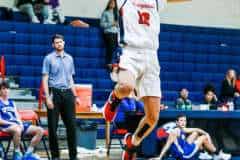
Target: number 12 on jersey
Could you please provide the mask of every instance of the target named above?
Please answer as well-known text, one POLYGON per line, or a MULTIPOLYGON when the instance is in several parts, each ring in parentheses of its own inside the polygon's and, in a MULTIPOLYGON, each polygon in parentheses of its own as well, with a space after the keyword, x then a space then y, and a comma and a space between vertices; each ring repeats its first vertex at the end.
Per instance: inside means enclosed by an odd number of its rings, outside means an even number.
POLYGON ((141 24, 145 25, 150 26, 150 14, 148 12, 144 12, 138 11, 139 18, 138 23, 141 24))

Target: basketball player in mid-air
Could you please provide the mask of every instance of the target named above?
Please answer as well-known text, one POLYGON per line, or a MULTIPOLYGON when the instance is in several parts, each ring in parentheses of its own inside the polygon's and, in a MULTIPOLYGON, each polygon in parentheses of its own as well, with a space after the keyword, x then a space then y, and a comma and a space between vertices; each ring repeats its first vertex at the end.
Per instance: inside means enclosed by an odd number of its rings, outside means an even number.
POLYGON ((103 111, 106 121, 113 121, 117 111, 117 107, 123 98, 128 96, 136 88, 139 98, 143 99, 144 105, 145 115, 138 125, 138 127, 133 135, 129 133, 125 135, 124 143, 125 145, 125 149, 122 155, 122 160, 132 160, 136 159, 136 148, 141 142, 153 129, 158 121, 160 108, 160 99, 161 95, 160 82, 160 70, 157 53, 159 46, 160 18, 159 11, 163 9, 167 2, 173 2, 190 1, 188 0, 116 0, 119 11, 120 18, 119 19, 120 33, 119 38, 120 36, 121 55, 118 63, 117 76, 117 84, 111 93, 107 102, 105 103, 103 111))

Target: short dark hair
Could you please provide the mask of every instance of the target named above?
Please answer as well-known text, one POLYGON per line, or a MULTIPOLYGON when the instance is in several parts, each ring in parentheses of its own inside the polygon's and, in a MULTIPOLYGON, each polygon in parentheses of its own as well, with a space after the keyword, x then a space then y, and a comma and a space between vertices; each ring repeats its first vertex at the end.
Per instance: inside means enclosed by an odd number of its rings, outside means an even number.
POLYGON ((215 93, 215 89, 214 84, 213 86, 210 82, 209 84, 205 84, 207 85, 205 86, 203 92, 204 92, 204 96, 205 95, 210 91, 214 93, 215 93))
POLYGON ((55 39, 60 39, 64 40, 64 36, 60 34, 56 34, 52 36, 52 42, 53 44, 55 39))
POLYGON ((5 81, 2 81, 0 84, 0 89, 7 88, 9 88, 9 84, 5 81))
POLYGON ((177 115, 176 120, 177 122, 180 118, 184 117, 188 117, 184 114, 180 114, 178 115, 177 115))

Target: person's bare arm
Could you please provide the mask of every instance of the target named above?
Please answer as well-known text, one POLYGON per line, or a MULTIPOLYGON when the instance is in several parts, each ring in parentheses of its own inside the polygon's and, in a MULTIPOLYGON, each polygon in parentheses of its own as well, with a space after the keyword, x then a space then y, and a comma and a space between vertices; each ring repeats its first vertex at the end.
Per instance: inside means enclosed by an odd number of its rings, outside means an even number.
POLYGON ((80 100, 78 96, 77 97, 76 89, 74 83, 73 77, 71 77, 70 82, 72 92, 75 98, 75 102, 78 104, 80 104, 80 100))
POLYGON ((46 98, 50 96, 49 91, 48 82, 48 78, 49 78, 48 74, 44 74, 42 77, 42 79, 43 87, 46 98))
POLYGON ((172 144, 177 138, 177 132, 173 131, 175 132, 171 132, 168 137, 167 141, 162 150, 160 154, 159 159, 161 160, 168 150, 172 144))
POLYGON ((14 104, 14 108, 17 120, 21 125, 22 123, 21 116, 20 116, 16 106, 14 102, 13 106, 14 104))
POLYGON ((72 91, 74 96, 76 97, 76 90, 75 89, 73 77, 71 75, 70 82, 71 89, 72 91))
POLYGON ((15 123, 8 121, 5 120, 0 118, 0 125, 10 125, 8 124, 12 125, 10 124, 15 124, 15 123))
POLYGON ((42 79, 43 87, 46 98, 46 104, 49 109, 53 109, 54 106, 52 100, 50 96, 48 82, 48 78, 49 78, 48 74, 43 74, 42 79))

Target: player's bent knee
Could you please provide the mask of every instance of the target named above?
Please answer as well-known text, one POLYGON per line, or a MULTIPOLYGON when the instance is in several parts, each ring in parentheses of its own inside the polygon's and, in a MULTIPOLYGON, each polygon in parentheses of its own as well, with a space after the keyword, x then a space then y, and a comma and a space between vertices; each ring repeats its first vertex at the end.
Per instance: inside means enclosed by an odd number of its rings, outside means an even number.
POLYGON ((13 134, 16 136, 21 136, 22 130, 23 129, 19 126, 16 126, 13 131, 13 134))
POLYGON ((43 128, 39 127, 37 129, 37 134, 42 137, 44 133, 44 132, 43 128))
POLYGON ((193 132, 192 135, 195 136, 199 136, 198 132, 193 132))
POLYGON ((125 83, 122 83, 118 84, 118 85, 116 89, 123 95, 127 96, 132 92, 134 88, 133 85, 125 83))
POLYGON ((197 140, 200 145, 201 145, 208 142, 208 139, 206 135, 201 135, 197 140))
POLYGON ((208 141, 208 137, 205 135, 203 135, 203 141, 209 142, 208 141))

